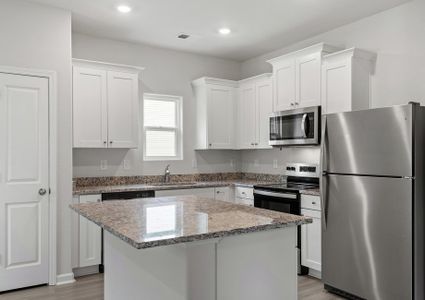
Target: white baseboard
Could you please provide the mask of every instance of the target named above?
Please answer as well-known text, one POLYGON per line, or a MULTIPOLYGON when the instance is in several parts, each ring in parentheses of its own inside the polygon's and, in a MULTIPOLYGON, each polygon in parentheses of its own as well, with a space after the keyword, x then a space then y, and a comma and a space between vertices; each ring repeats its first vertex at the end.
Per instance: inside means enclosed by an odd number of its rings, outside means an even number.
POLYGON ((75 278, 83 276, 95 274, 99 273, 99 265, 96 265, 92 266, 76 268, 73 269, 74 276, 75 278))
POLYGON ((74 275, 72 272, 70 273, 61 274, 57 276, 56 285, 61 285, 73 283, 75 282, 74 275))
POLYGON ((316 278, 320 279, 322 278, 321 273, 321 272, 310 268, 309 271, 309 275, 316 278))

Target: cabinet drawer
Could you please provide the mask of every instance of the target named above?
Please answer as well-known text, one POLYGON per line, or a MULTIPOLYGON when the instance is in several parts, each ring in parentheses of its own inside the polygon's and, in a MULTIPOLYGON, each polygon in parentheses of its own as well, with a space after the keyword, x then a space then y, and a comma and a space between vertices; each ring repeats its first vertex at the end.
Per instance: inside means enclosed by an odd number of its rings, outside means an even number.
POLYGON ((236 187, 236 197, 241 198, 254 199, 253 192, 253 188, 241 187, 236 187))
POLYGON ((316 210, 321 210, 321 205, 320 198, 319 196, 305 195, 302 194, 301 197, 301 208, 316 210))

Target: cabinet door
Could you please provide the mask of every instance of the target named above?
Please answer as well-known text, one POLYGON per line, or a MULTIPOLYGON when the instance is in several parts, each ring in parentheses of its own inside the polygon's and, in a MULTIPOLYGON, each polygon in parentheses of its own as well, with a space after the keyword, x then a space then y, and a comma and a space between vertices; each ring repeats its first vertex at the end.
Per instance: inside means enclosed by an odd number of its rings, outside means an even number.
POLYGON ((106 71, 96 69, 92 69, 80 67, 73 67, 73 147, 80 148, 103 148, 107 147, 107 104, 106 71))
POLYGON ((344 60, 333 62, 325 62, 322 67, 322 99, 323 113, 329 114, 332 113, 351 111, 351 60, 344 59, 344 60))
POLYGON ((308 210, 302 209, 301 214, 305 216, 313 218, 313 223, 307 224, 301 226, 301 264, 305 266, 321 272, 321 215, 320 211, 308 210))
POLYGON ((244 149, 250 149, 255 148, 256 138, 257 119, 256 108, 256 87, 254 83, 250 85, 245 85, 240 87, 239 94, 238 104, 239 120, 239 148, 244 149))
MULTIPOLYGON (((97 265, 101 264, 101 228, 97 225, 80 215, 79 220, 79 266, 82 267, 97 265)), ((92 203, 101 201, 101 195, 81 195, 80 198, 80 203, 92 203)))
POLYGON ((315 106, 320 105, 321 92, 321 53, 316 53, 307 55, 300 57, 296 59, 296 99, 295 103, 296 107, 304 107, 315 106))
POLYGON ((228 187, 218 187, 216 188, 215 189, 215 200, 225 201, 227 202, 231 202, 230 195, 230 188, 228 187))
POLYGON ((138 87, 138 74, 108 71, 108 138, 109 148, 137 148, 138 144, 138 120, 139 110, 138 87))
POLYGON ((208 121, 208 148, 213 149, 231 149, 235 147, 234 136, 235 111, 234 88, 223 86, 214 86, 212 85, 208 87, 207 105, 208 121))
POLYGON ((257 126, 256 143, 256 148, 273 148, 269 144, 270 129, 269 120, 270 116, 273 111, 272 86, 272 81, 269 79, 260 81, 256 85, 256 98, 257 126))
POLYGON ((295 61, 291 59, 289 60, 278 64, 274 66, 274 81, 273 85, 274 91, 274 111, 280 111, 289 109, 294 108, 296 94, 295 96, 295 61))

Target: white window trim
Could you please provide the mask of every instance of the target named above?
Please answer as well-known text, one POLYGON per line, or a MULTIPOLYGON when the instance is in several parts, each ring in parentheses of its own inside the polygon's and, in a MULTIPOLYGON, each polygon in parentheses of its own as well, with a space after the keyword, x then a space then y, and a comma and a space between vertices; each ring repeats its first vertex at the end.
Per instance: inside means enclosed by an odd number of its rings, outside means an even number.
POLYGON ((176 127, 160 127, 144 126, 144 117, 143 120, 143 160, 146 161, 174 161, 183 160, 183 102, 181 96, 159 94, 143 93, 143 117, 144 115, 144 101, 145 97, 153 100, 166 101, 171 101, 176 103, 176 127), (146 156, 146 130, 169 131, 176 131, 176 156, 168 157, 170 156, 146 156))

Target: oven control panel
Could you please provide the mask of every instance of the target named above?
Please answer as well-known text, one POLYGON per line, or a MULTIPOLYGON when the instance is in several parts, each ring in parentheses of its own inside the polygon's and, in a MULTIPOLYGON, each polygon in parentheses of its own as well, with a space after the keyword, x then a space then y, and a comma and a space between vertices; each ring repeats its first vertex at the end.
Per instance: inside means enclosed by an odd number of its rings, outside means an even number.
POLYGON ((284 174, 287 176, 308 177, 319 177, 319 166, 300 163, 289 163, 285 165, 285 170, 284 174))

